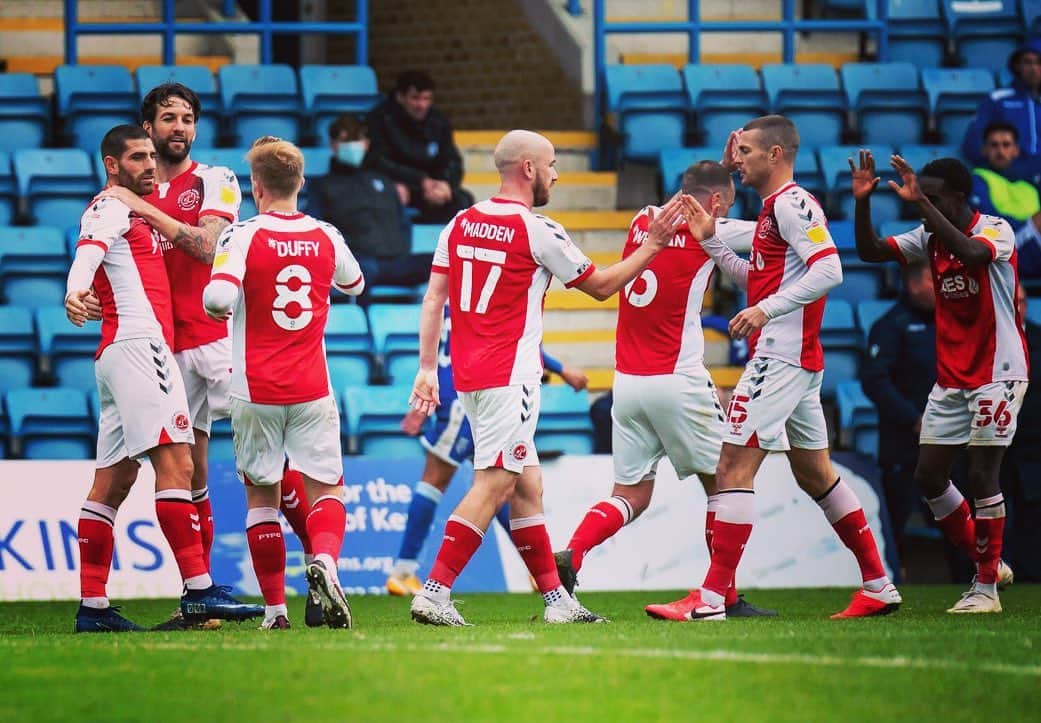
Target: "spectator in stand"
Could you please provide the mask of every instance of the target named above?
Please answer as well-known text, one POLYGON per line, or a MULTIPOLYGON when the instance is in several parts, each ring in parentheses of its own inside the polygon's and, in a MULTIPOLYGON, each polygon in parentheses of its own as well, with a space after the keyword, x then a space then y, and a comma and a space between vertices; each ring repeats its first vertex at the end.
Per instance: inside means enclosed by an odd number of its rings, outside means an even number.
POLYGON ((412 70, 402 73, 397 79, 395 90, 368 115, 370 145, 364 164, 365 168, 378 171, 405 185, 408 191, 407 205, 418 211, 417 223, 446 223, 459 211, 472 205, 475 197, 461 187, 463 172, 462 156, 454 144, 452 128, 447 118, 433 107, 434 81, 426 72, 412 70))
POLYGON ((333 155, 328 175, 312 180, 309 214, 334 225, 346 239, 366 278, 366 290, 358 299, 365 306, 370 297, 368 289, 379 285, 416 286, 428 280, 432 254, 411 254, 410 232, 404 214, 403 204, 408 197, 408 189, 377 170, 362 168, 362 161, 370 145, 365 123, 352 115, 344 115, 334 121, 328 131, 333 155))
POLYGON ((1017 231, 1041 210, 1041 200, 1037 187, 1031 181, 1014 179, 1010 174, 1020 152, 1018 141, 1019 135, 1014 125, 1006 121, 997 121, 987 126, 983 133, 983 164, 973 169, 973 191, 969 204, 981 213, 1006 218, 1017 231))
POLYGON ((973 166, 985 165, 986 160, 983 147, 985 130, 993 123, 1001 121, 1011 123, 1017 130, 1021 153, 1010 169, 1008 177, 1033 179, 1041 162, 1041 39, 1034 39, 1012 53, 1008 61, 1008 67, 1014 78, 1012 87, 995 89, 981 103, 974 119, 967 129, 961 153, 973 166))

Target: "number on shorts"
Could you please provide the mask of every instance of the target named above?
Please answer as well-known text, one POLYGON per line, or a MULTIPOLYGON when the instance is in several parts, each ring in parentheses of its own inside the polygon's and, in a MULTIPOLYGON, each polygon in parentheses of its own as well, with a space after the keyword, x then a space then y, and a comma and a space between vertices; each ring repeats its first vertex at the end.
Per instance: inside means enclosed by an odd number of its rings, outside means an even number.
POLYGON ((745 405, 751 399, 746 395, 733 394, 730 398, 727 410, 727 421, 731 424, 740 425, 748 418, 747 409, 745 405))
POLYGON ((474 280, 474 270, 475 262, 485 262, 491 265, 482 285, 478 299, 473 311, 478 314, 486 313, 496 286, 502 274, 503 266, 506 262, 506 253, 500 250, 488 249, 466 245, 457 245, 456 250, 457 255, 462 259, 462 277, 459 301, 459 307, 462 312, 471 312, 474 280))
POLYGON ((1012 414, 1008 407, 1008 402, 1005 400, 998 401, 996 407, 993 399, 980 399, 978 402, 978 409, 975 419, 975 426, 979 428, 986 427, 993 423, 1000 430, 1006 428, 1012 423, 1012 414))
POLYGON ((654 299, 658 290, 658 280, 654 272, 650 269, 645 269, 634 279, 627 284, 624 289, 625 297, 632 306, 639 308, 648 306, 654 299), (643 281, 644 286, 642 292, 634 292, 633 290, 638 281, 643 281))
POLYGON ((311 275, 306 267, 296 264, 291 264, 284 267, 276 276, 276 296, 273 302, 272 316, 274 321, 279 327, 288 331, 298 331, 307 327, 313 318, 312 306, 309 296, 311 288, 311 275), (288 312, 296 312, 292 317, 288 312))

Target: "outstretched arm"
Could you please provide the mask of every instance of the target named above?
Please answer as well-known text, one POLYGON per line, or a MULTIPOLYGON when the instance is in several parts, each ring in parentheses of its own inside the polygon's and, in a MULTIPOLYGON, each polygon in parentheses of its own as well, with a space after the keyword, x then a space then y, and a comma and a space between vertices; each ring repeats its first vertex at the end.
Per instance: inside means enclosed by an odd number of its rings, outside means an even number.
POLYGON ((875 162, 871 151, 862 148, 859 152, 859 164, 855 166, 852 159, 848 159, 851 172, 852 191, 855 201, 855 212, 854 225, 856 249, 861 260, 868 262, 884 262, 898 259, 885 241, 877 236, 871 220, 870 197, 877 187, 880 178, 876 176, 875 162))
MULTIPOLYGON (((743 290, 747 290, 749 267, 749 262, 739 257, 721 237, 717 235, 716 214, 718 207, 707 210, 692 196, 684 197, 689 229, 715 264, 743 290)), ((749 232, 754 234, 754 223, 740 226, 749 232)))

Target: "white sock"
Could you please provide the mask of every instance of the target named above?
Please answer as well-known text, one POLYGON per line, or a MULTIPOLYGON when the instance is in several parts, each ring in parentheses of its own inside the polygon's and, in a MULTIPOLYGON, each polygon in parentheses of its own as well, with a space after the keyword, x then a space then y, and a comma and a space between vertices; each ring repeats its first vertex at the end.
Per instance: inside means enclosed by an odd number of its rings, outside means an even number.
POLYGON ((449 602, 451 589, 432 579, 427 579, 424 583, 421 594, 430 599, 436 602, 442 603, 449 602))
POLYGON ((725 597, 715 592, 701 587, 700 594, 701 598, 704 603, 712 607, 718 607, 723 605, 725 601, 725 597))
POLYGON ((84 607, 95 609, 105 609, 111 606, 108 597, 90 597, 88 598, 82 598, 81 602, 84 607))
POLYGON ((986 593, 989 597, 997 597, 998 593, 996 583, 985 584, 983 583, 975 582, 973 585, 973 589, 986 593))
POLYGON ((184 582, 185 587, 189 590, 205 590, 214 585, 211 577, 208 573, 204 573, 204 574, 187 578, 184 582))
POLYGON ((315 561, 319 561, 323 563, 328 571, 335 577, 337 576, 338 565, 336 560, 333 559, 332 556, 327 553, 320 553, 314 556, 315 561))
POLYGON ((952 483, 948 482, 948 486, 941 494, 934 498, 924 498, 936 520, 940 520, 945 518, 959 508, 964 499, 963 495, 952 483))
POLYGON ((577 605, 577 601, 569 594, 563 586, 559 586, 542 594, 546 606, 565 609, 569 609, 577 605))
POLYGON ((406 577, 415 574, 418 570, 419 564, 418 560, 400 559, 395 562, 391 572, 391 575, 395 577, 406 577))
POLYGON ((288 612, 286 604, 280 604, 276 605, 265 605, 265 620, 271 620, 280 615, 285 616, 288 620, 288 612))

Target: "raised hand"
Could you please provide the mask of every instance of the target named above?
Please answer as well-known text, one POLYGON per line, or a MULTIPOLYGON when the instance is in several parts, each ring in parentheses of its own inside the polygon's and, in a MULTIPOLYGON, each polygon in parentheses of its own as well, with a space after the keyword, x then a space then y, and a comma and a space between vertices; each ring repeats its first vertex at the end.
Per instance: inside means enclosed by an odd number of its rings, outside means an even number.
POLYGON ((891 165, 901 177, 903 184, 902 186, 893 181, 888 182, 890 187, 898 194, 900 198, 908 202, 915 203, 922 201, 925 197, 921 190, 915 173, 911 166, 900 156, 894 154, 891 158, 891 165))
POLYGON ((862 199, 868 197, 876 188, 880 180, 876 173, 874 158, 870 150, 862 149, 859 152, 859 165, 855 166, 853 160, 848 158, 851 174, 852 193, 855 199, 862 199))
POLYGON ((409 399, 409 406, 426 416, 432 415, 440 403, 438 381, 436 368, 425 370, 421 368, 417 373, 412 392, 409 399))
POLYGON ((721 163, 727 170, 732 172, 736 169, 737 149, 741 132, 741 128, 731 132, 725 146, 721 163))
POLYGON ((674 235, 677 224, 683 220, 685 208, 682 194, 677 194, 667 202, 656 215, 651 209, 646 243, 660 250, 665 248, 674 235))
POLYGON ((694 238, 701 242, 715 235, 715 225, 719 206, 718 202, 714 203, 711 209, 707 210, 692 196, 684 194, 683 198, 688 226, 694 238))

